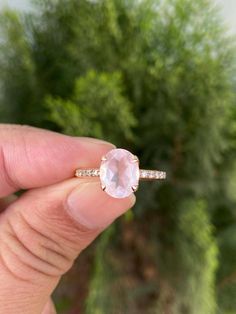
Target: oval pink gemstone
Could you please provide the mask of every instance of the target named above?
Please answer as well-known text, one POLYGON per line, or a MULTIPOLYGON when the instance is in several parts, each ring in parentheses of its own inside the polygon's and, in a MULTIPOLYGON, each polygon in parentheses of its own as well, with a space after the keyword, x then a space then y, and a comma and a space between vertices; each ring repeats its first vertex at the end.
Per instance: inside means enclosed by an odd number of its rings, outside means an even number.
POLYGON ((100 171, 100 177, 101 183, 107 193, 113 197, 118 198, 124 198, 128 196, 133 193, 132 187, 138 186, 139 176, 139 167, 138 162, 134 160, 134 155, 128 151, 124 149, 113 149, 105 155, 106 160, 101 162, 100 171))

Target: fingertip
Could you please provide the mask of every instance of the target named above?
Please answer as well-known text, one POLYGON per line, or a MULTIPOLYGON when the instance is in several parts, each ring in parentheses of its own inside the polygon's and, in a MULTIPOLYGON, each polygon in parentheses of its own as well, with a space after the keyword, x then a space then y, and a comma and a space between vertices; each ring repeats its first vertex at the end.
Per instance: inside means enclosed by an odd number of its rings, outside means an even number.
POLYGON ((67 210, 69 215, 76 221, 87 228, 92 229, 99 229, 103 228, 107 226, 118 217, 132 207, 135 203, 136 198, 134 194, 122 199, 113 198, 101 189, 100 183, 91 181, 91 182, 82 183, 72 191, 67 199, 67 210))
POLYGON ((110 142, 103 140, 95 138, 89 137, 77 137, 77 139, 78 139, 83 142, 83 141, 89 143, 96 144, 94 145, 100 144, 108 146, 109 149, 113 149, 117 147, 116 146, 110 142))
POLYGON ((129 201, 131 205, 129 206, 132 207, 135 205, 136 201, 136 197, 134 193, 132 193, 129 197, 129 201))

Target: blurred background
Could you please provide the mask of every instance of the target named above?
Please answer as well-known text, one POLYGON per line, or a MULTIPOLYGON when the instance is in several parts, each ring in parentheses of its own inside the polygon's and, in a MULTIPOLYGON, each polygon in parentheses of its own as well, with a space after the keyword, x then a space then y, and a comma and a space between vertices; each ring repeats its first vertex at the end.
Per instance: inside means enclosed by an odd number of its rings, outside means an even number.
POLYGON ((0 1, 0 122, 28 124, 78 136, 90 136, 112 141, 116 146, 128 149, 140 157, 142 167, 166 170, 168 178, 165 182, 142 183, 137 194, 137 204, 104 233, 80 257, 72 269, 61 281, 54 295, 58 313, 79 314, 236 314, 236 96, 236 55, 234 34, 236 29, 236 1, 186 0, 14 0, 0 1))

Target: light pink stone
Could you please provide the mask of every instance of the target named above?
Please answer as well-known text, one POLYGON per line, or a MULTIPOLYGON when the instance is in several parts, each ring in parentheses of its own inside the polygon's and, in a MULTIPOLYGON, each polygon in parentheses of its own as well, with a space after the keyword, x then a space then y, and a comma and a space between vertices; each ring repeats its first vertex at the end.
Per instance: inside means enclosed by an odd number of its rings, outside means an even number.
POLYGON ((134 155, 128 151, 124 149, 113 149, 105 155, 106 160, 101 162, 100 171, 100 178, 102 186, 105 187, 105 191, 111 196, 117 198, 124 198, 128 196, 133 193, 132 187, 138 186, 139 178, 139 167, 138 162, 134 162, 134 155))

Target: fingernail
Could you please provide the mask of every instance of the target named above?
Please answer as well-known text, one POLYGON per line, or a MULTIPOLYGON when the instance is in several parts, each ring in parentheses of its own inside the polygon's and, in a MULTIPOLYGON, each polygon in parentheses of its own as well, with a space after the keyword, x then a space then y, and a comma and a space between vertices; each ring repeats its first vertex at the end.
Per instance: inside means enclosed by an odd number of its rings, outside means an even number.
POLYGON ((95 138, 89 137, 79 137, 80 140, 96 144, 105 144, 111 146, 113 148, 117 147, 114 144, 110 143, 110 142, 95 138))
POLYGON ((103 228, 107 226, 115 219, 122 214, 127 210, 132 207, 135 201, 135 197, 133 194, 129 197, 122 199, 116 199, 111 197, 106 193, 102 190, 99 182, 89 182, 87 183, 82 183, 76 188, 70 194, 67 199, 67 209, 70 216, 79 223, 84 226, 90 229, 98 229, 103 228))

